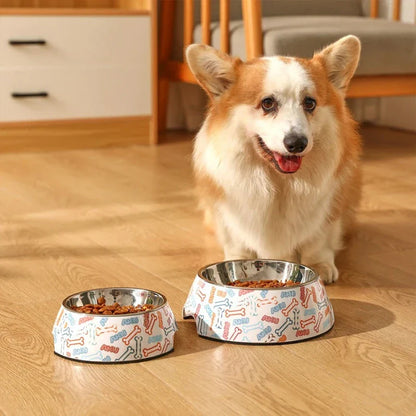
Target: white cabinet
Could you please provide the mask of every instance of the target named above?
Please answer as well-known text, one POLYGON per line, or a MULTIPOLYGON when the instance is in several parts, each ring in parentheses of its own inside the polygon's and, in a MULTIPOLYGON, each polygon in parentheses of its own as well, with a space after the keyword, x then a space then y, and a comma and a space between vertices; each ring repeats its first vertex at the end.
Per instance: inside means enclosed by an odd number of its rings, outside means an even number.
POLYGON ((151 116, 151 52, 150 17, 145 15, 135 16, 0 16, 0 121, 25 121, 132 116, 151 116), (36 94, 32 98, 24 94, 36 94))

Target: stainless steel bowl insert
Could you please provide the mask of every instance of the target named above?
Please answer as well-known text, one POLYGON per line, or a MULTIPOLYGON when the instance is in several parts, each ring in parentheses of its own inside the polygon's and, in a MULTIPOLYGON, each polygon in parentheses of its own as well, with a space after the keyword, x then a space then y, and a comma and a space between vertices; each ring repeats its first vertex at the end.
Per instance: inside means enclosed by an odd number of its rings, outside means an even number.
MULTIPOLYGON (((222 285, 228 285, 237 280, 251 280, 255 281, 268 280, 277 280, 281 282, 291 281, 302 285, 318 279, 317 273, 309 267, 302 265, 285 261, 269 260, 232 260, 209 265, 199 270, 198 275, 203 279, 211 283, 222 285)), ((270 290, 281 290, 286 288, 267 288, 270 290)))

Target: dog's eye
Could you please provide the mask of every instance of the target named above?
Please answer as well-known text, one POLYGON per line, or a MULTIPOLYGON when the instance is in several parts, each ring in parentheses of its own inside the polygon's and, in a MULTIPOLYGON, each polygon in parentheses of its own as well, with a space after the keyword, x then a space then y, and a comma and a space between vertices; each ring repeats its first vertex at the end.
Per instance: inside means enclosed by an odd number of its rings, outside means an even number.
POLYGON ((303 107, 305 111, 309 112, 313 112, 316 106, 316 102, 313 98, 309 97, 305 97, 303 101, 303 107))
POLYGON ((276 102, 272 97, 268 97, 264 99, 263 99, 261 104, 262 108, 265 112, 269 112, 273 110, 274 110, 276 102))

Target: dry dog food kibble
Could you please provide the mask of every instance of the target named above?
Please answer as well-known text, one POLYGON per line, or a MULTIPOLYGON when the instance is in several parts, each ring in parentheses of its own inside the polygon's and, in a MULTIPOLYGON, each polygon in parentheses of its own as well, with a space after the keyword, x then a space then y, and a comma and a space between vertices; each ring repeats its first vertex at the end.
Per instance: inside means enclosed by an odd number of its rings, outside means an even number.
POLYGON ((81 306, 71 306, 71 309, 77 312, 92 314, 113 315, 142 312, 153 309, 154 305, 150 304, 138 305, 137 306, 129 305, 121 306, 117 302, 112 305, 106 305, 105 297, 101 297, 97 299, 97 304, 88 304, 81 306))
POLYGON ((230 286, 240 287, 257 288, 277 288, 295 286, 300 284, 301 283, 294 282, 289 280, 285 282, 283 282, 276 280, 268 280, 252 281, 254 280, 247 281, 241 280, 237 280, 228 284, 230 286))

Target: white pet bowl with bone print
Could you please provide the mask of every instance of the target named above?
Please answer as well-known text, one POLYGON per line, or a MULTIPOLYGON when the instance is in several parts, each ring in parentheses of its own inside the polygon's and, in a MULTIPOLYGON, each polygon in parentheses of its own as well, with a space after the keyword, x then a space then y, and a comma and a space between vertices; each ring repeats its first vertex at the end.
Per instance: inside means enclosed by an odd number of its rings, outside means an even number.
POLYGON ((62 303, 53 327, 54 345, 55 353, 63 357, 80 361, 106 363, 116 363, 140 361, 163 355, 173 350, 174 344, 174 337, 177 327, 173 313, 165 297, 160 293, 145 289, 127 288, 101 288, 76 293, 66 298, 62 303), (100 297, 104 297, 107 306, 117 302, 122 306, 152 304, 154 308, 143 312, 114 315, 90 314, 73 311, 70 306, 82 306, 88 304, 96 304, 100 297))
POLYGON ((279 260, 238 260, 216 263, 202 268, 196 276, 183 309, 183 318, 195 318, 197 333, 201 336, 223 341, 254 344, 266 344, 284 343, 304 340, 324 334, 331 329, 334 323, 334 313, 323 283, 315 271, 303 265, 279 260), (255 288, 226 286, 236 280, 278 280, 282 282, 293 281, 296 285, 275 288, 255 288))

